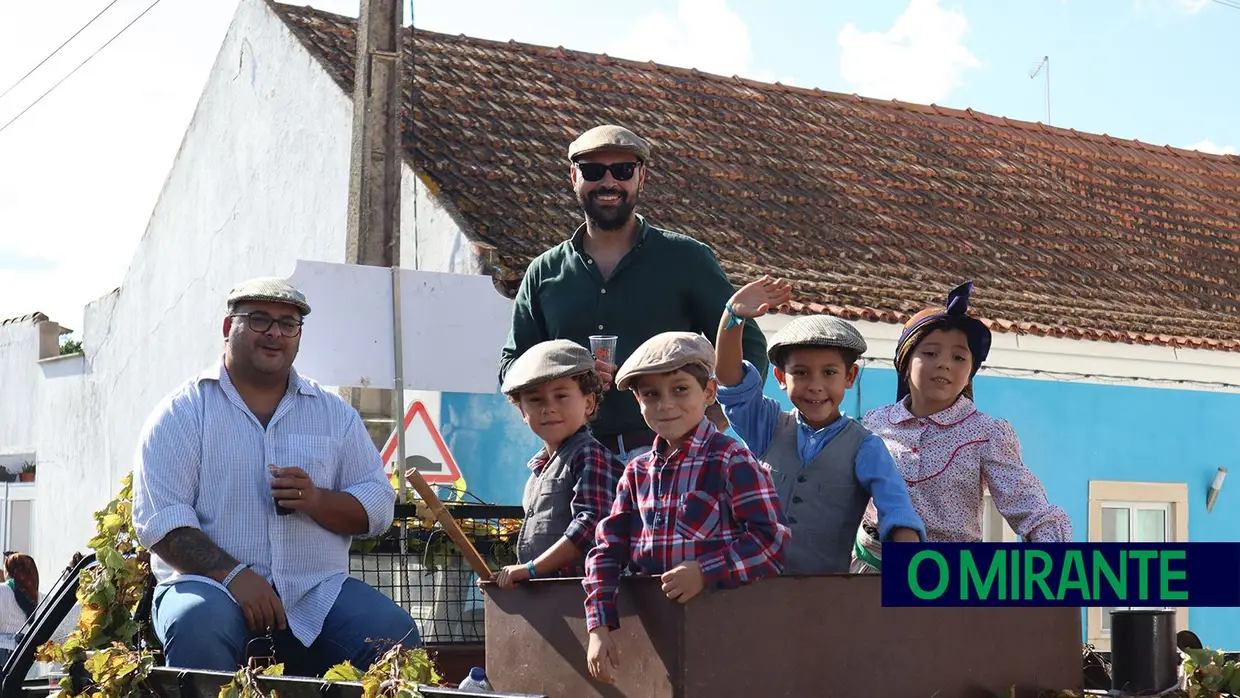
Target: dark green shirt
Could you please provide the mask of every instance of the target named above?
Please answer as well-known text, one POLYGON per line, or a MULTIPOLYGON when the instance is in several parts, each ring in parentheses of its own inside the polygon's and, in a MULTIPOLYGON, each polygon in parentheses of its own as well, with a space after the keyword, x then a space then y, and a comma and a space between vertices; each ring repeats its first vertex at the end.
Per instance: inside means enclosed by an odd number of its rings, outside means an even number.
MULTIPOLYGON (((511 362, 535 344, 552 339, 568 339, 589 348, 589 335, 606 334, 618 336, 615 363, 620 366, 643 341, 664 331, 687 331, 704 334, 713 343, 725 305, 735 291, 710 247, 692 238, 651 226, 640 216, 637 243, 621 260, 606 282, 583 247, 586 226, 581 225, 570 239, 541 254, 530 263, 515 300, 510 334, 501 359, 499 377, 501 384, 511 362)), ((599 436, 610 436, 647 428, 632 392, 621 393, 613 388, 607 393, 592 428, 599 436)), ((743 333, 744 357, 756 366, 765 381, 768 367, 766 339, 754 320, 748 320, 743 333)))

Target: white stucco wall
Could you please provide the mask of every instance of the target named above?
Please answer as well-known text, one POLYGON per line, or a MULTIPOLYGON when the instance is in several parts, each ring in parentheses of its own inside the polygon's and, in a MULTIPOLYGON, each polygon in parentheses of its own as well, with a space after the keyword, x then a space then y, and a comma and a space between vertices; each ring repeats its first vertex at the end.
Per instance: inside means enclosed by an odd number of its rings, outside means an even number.
POLYGON ((18 466, 35 448, 36 406, 40 400, 39 360, 39 329, 35 321, 23 320, 0 325, 0 460, 0 465, 10 465, 14 459, 18 466))

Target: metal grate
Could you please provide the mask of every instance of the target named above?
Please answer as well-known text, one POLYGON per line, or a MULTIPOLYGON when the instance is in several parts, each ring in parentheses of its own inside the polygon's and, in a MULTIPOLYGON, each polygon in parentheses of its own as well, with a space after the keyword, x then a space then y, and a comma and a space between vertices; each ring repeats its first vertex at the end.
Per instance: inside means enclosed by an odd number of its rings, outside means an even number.
MULTIPOLYGON (((474 644, 484 641, 483 599, 476 577, 457 548, 437 522, 418 518, 413 504, 397 504, 396 521, 390 531, 379 539, 355 542, 350 564, 351 574, 383 592, 408 611, 417 622, 424 645, 474 644), (405 524, 404 534, 405 552, 401 551, 401 521, 405 524)), ((445 506, 461 526, 491 570, 516 563, 515 543, 524 514, 522 507, 481 504, 454 504, 445 502, 445 506)))

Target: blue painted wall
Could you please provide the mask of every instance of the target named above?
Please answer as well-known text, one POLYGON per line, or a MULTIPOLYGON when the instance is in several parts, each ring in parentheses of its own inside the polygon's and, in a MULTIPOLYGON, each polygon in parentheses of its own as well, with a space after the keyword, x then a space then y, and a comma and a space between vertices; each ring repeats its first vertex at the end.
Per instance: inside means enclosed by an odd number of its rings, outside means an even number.
MULTIPOLYGON (((1196 542, 1236 540, 1240 527, 1240 501, 1229 492, 1240 484, 1227 481, 1211 514, 1205 511, 1206 492, 1218 467, 1229 467, 1240 452, 1240 395, 1155 388, 980 376, 974 386, 978 405, 984 412, 1010 420, 1021 440, 1026 463, 1041 479, 1052 502, 1066 509, 1072 520, 1077 541, 1088 540, 1088 489, 1090 480, 1188 483, 1189 490, 1189 539, 1196 542)), ((443 394, 442 399, 442 432, 473 493, 491 503, 519 504, 527 473, 525 462, 541 445, 520 420, 518 412, 500 395, 443 394)), ((1240 609, 1190 609, 1190 626, 1209 646, 1240 650, 1240 609)), ((893 401, 895 394, 895 372, 887 368, 867 367, 843 404, 853 417, 893 401)), ((771 377, 765 389, 788 409, 792 407, 771 377)))

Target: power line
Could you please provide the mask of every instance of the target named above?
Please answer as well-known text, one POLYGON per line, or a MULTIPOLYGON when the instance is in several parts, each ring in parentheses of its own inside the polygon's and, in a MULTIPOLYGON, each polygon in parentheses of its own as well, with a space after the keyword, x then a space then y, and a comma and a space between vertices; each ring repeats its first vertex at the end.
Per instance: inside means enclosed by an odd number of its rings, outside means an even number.
POLYGON ((87 28, 104 13, 120 0, 113 0, 90 20, 35 66, 2 93, 0 93, 0 98, 2 98, 15 88, 40 67, 57 54, 63 48, 87 28))
POLYGON ((1210 0, 1213 2, 1220 5, 1234 9, 1240 9, 1240 3, 1237 3, 1232 0, 1210 0))
POLYGON ((66 75, 3 126, 0 129, 1 133, 41 101, 98 54, 158 4, 163 0, 155 0, 145 10, 127 24, 111 38, 66 75))

